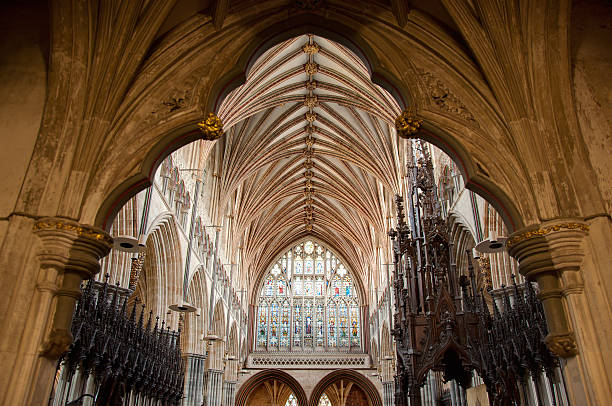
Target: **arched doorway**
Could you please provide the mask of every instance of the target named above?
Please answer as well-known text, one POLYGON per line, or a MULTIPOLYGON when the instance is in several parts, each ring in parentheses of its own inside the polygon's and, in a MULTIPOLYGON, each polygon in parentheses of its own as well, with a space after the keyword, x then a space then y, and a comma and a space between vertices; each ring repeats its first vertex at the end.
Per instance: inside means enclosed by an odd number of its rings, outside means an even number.
POLYGON ((238 391, 235 402, 235 406, 266 406, 270 405, 277 406, 285 406, 289 399, 299 406, 308 406, 307 399, 303 389, 297 380, 287 373, 280 370, 270 369, 258 373, 243 384, 238 391))
POLYGON ((314 388, 310 398, 309 406, 319 406, 322 398, 329 400, 330 406, 382 406, 382 400, 378 390, 368 379, 358 372, 351 370, 337 370, 324 377, 314 388))

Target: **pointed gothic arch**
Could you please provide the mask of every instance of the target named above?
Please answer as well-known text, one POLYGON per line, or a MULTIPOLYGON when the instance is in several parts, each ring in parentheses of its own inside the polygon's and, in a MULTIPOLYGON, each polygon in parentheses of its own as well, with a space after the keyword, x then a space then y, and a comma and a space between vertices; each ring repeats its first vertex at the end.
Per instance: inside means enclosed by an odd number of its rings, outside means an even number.
POLYGON ((202 353, 205 351, 203 339, 207 331, 209 318, 208 307, 209 305, 205 271, 204 267, 200 266, 190 280, 187 292, 187 302, 196 307, 197 311, 185 314, 185 321, 184 330, 182 334, 183 353, 202 353))
MULTIPOLYGON (((333 371, 327 375, 317 383, 310 396, 309 406, 318 406, 319 400, 322 395, 328 391, 331 386, 340 384, 344 390, 346 383, 357 386, 364 393, 368 401, 370 406, 382 406, 383 404, 379 391, 370 380, 360 373, 356 371, 347 369, 333 371)), ((344 396, 349 395, 349 393, 352 388, 349 387, 347 393, 343 394, 344 396)))
POLYGON ((287 386, 291 391, 295 397, 299 406, 308 406, 307 396, 304 390, 298 381, 293 377, 284 371, 276 369, 269 369, 257 373, 247 381, 241 385, 236 395, 235 404, 237 406, 251 406, 248 402, 250 397, 259 387, 267 382, 279 382, 287 386))
POLYGON ((148 310, 172 323, 176 323, 179 319, 176 314, 167 314, 169 305, 175 303, 182 298, 182 286, 183 274, 181 253, 179 245, 178 232, 174 217, 169 213, 163 213, 154 220, 147 234, 146 243, 146 255, 138 284, 133 295, 139 298, 146 306, 148 310))
MULTIPOLYGON (((480 110, 473 114, 484 120, 482 124, 491 127, 489 132, 465 124, 465 120, 428 110, 427 119, 420 136, 440 147, 454 159, 466 179, 467 187, 476 191, 494 205, 512 230, 530 221, 531 202, 518 201, 514 196, 507 180, 521 175, 521 170, 513 171, 509 168, 518 167, 511 154, 499 153, 491 150, 489 156, 471 151, 475 135, 484 139, 486 143, 497 142, 486 138, 504 131, 493 119, 497 106, 489 100, 486 91, 476 92, 474 87, 486 89, 487 85, 475 67, 466 62, 470 58, 459 58, 455 55, 445 54, 445 59, 438 61, 443 44, 449 49, 457 49, 457 45, 448 37, 441 36, 424 48, 415 38, 415 34, 398 33, 386 33, 387 27, 379 33, 368 32, 369 39, 349 28, 355 25, 350 13, 328 14, 323 16, 316 13, 300 15, 300 21, 280 20, 258 7, 257 12, 258 23, 254 25, 250 18, 254 17, 253 10, 244 11, 243 30, 250 31, 239 38, 255 38, 249 41, 238 40, 232 45, 239 48, 237 61, 226 65, 229 67, 204 88, 198 90, 199 102, 213 109, 218 103, 237 83, 241 83, 251 60, 270 45, 279 43, 284 37, 312 32, 330 37, 348 47, 367 61, 373 80, 387 89, 404 105, 411 99, 410 94, 419 92, 418 87, 406 88, 411 81, 399 75, 400 70, 413 71, 413 67, 398 69, 398 60, 391 63, 388 59, 403 53, 400 49, 382 49, 387 34, 404 42, 406 52, 412 52, 416 58, 404 58, 423 63, 433 61, 453 73, 447 77, 455 86, 473 90, 461 94, 481 104, 471 104, 472 108, 480 110), (469 133, 472 138, 469 143, 463 138, 469 133), (387 72, 382 66, 394 67, 387 72), (495 183, 504 181, 503 187, 495 183)), ((118 207, 135 192, 145 187, 157 167, 169 153, 200 137, 196 124, 200 117, 193 114, 179 121, 169 120, 165 128, 152 129, 151 136, 155 136, 155 145, 149 144, 147 155, 136 158, 140 168, 138 174, 133 173, 120 184, 114 184, 110 193, 97 209, 96 223, 107 228, 118 207)), ((173 57, 168 59, 168 65, 145 66, 144 72, 149 71, 150 79, 157 80, 156 74, 162 74, 159 69, 175 70, 178 66, 193 67, 197 57, 184 64, 178 63, 173 57)), ((189 35, 185 35, 178 43, 174 43, 175 47, 187 46, 189 35)), ((154 52, 154 57, 158 58, 168 51, 162 47, 154 52)), ((205 24, 196 17, 187 24, 205 24)), ((178 27, 176 32, 169 32, 168 36, 183 35, 178 27)), ((380 23, 373 19, 369 25, 375 26, 380 23)), ((414 27, 420 35, 424 27, 414 27)), ((143 79, 137 82, 139 86, 146 86, 143 79)), ((207 49, 213 49, 215 45, 209 44, 207 49)), ((214 35, 208 39, 214 43, 214 35)))
POLYGON ((223 338, 225 335, 225 322, 226 324, 223 301, 219 299, 214 307, 211 329, 208 336, 212 335, 219 338, 209 343, 208 351, 208 356, 206 360, 206 365, 209 370, 223 371, 224 352, 225 344, 223 338))

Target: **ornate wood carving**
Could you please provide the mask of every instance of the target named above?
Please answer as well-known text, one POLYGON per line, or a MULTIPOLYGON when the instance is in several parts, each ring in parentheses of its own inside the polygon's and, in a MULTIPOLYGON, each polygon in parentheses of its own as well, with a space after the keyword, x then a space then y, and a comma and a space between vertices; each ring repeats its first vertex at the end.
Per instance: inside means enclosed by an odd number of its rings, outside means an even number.
POLYGON ((492 405, 509 405, 521 402, 521 393, 525 393, 526 378, 529 374, 537 381, 543 371, 554 381, 554 369, 558 364, 557 358, 546 348, 545 339, 547 332, 543 309, 530 282, 522 290, 514 283, 513 302, 504 288, 502 294, 503 312, 494 301, 490 310, 478 285, 472 264, 469 260, 467 274, 460 275, 451 259, 453 254, 446 222, 443 218, 436 192, 431 159, 426 148, 421 144, 421 158, 410 169, 412 185, 407 214, 411 227, 407 224, 402 198, 397 196, 397 227, 389 232, 394 248, 394 289, 396 306, 392 333, 397 345, 396 406, 406 406, 409 398, 411 406, 421 405, 420 391, 429 370, 443 371, 445 381, 454 379, 465 388, 470 385, 472 370, 476 370, 485 382, 492 405))
MULTIPOLYGON (((154 399, 168 405, 177 405, 182 401, 184 373, 180 347, 180 332, 170 331, 169 327, 165 328, 163 321, 160 327, 157 320, 153 320, 150 313, 147 321, 144 312, 144 305, 139 313, 135 304, 129 312, 127 306, 130 290, 90 281, 86 286, 75 312, 71 330, 74 340, 68 351, 63 355, 61 360, 64 364, 64 374, 69 377, 77 372, 83 375, 84 381, 90 375, 94 376, 96 384, 95 394, 96 404, 122 404, 128 393, 141 393, 148 399, 154 399)), ((92 394, 81 393, 81 398, 92 394)))

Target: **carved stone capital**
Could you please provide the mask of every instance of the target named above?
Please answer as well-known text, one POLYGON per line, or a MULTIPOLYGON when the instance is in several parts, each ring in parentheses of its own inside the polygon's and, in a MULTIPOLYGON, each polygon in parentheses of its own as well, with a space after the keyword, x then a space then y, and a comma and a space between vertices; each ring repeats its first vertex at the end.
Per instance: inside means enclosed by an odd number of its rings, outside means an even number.
POLYGON ((545 341, 547 345, 551 352, 560 357, 564 358, 568 358, 576 355, 578 352, 574 332, 570 332, 565 334, 550 334, 546 337, 545 341))
POLYGON ((47 217, 39 220, 33 225, 33 232, 43 241, 38 256, 43 268, 53 267, 65 272, 68 268, 72 272, 80 273, 84 277, 90 277, 99 271, 99 260, 108 254, 112 246, 113 241, 111 236, 101 229, 86 225, 83 225, 69 219, 47 217))
POLYGON ((582 246, 582 242, 589 229, 588 223, 574 218, 566 220, 556 220, 543 223, 541 225, 519 230, 510 236, 507 242, 508 252, 519 261, 520 272, 529 278, 533 279, 537 273, 548 272, 579 271, 584 254, 582 246))
POLYGON ((582 242, 589 229, 588 224, 578 219, 565 219, 546 222, 534 227, 530 227, 516 232, 509 237, 507 244, 509 253, 519 261, 519 270, 527 279, 537 281, 539 288, 538 296, 542 302, 547 321, 549 332, 546 342, 550 350, 561 357, 570 357, 576 355, 578 351, 575 340, 574 331, 566 310, 568 306, 566 302, 568 295, 582 293, 583 285, 580 268, 584 254, 582 242))
POLYGON ((52 358, 59 358, 62 354, 68 350, 73 340, 73 336, 69 329, 52 329, 47 335, 41 347, 41 353, 47 357, 52 358))
POLYGON ((53 318, 46 335, 41 345, 41 354, 47 357, 56 358, 67 349, 72 341, 70 326, 76 300, 81 296, 80 285, 83 279, 90 278, 98 272, 100 268, 99 260, 108 254, 112 246, 113 241, 109 234, 102 230, 91 226, 83 225, 71 220, 53 217, 39 219, 33 226, 33 231, 40 239, 42 243, 38 252, 41 268, 50 272, 44 272, 39 280, 39 290, 52 294, 55 298, 52 305, 54 309, 50 314, 53 318))

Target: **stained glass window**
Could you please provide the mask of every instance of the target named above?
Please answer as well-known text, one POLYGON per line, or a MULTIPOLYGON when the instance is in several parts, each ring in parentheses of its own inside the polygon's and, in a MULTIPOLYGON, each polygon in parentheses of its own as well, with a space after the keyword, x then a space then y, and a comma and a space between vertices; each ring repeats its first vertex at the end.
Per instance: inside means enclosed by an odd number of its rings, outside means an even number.
MULTIPOLYGON (((289 397, 285 405, 286 406, 298 406, 298 404, 297 400, 293 394, 292 392, 289 397)), ((326 406, 328 405, 331 406, 331 403, 327 404, 323 404, 326 406)))
POLYGON ((258 329, 257 340, 258 346, 265 347, 267 343, 267 332, 268 328, 267 313, 268 308, 267 303, 262 299, 259 306, 258 323, 258 329))
POLYGON ((344 300, 340 300, 338 308, 338 336, 339 344, 338 342, 339 347, 348 347, 348 311, 346 303, 344 300))
POLYGON ((361 351, 360 302, 351 272, 333 252, 315 241, 308 240, 298 244, 288 251, 272 264, 264 278, 260 290, 256 321, 257 325, 256 351, 305 351, 309 350, 326 351, 361 351))
POLYGON ((328 303, 327 309, 328 331, 328 346, 335 347, 337 344, 337 306, 334 300, 330 299, 328 303))
POLYGON ((269 337, 269 347, 273 348, 278 346, 278 340, 279 318, 279 307, 277 301, 272 301, 270 308, 270 314, 269 337))
POLYGON ((291 308, 289 300, 285 299, 282 305, 282 311, 280 327, 280 347, 287 349, 289 348, 290 338, 290 318, 291 308))
POLYGON ((318 405, 319 406, 332 406, 332 404, 327 395, 324 393, 320 398, 318 405))

